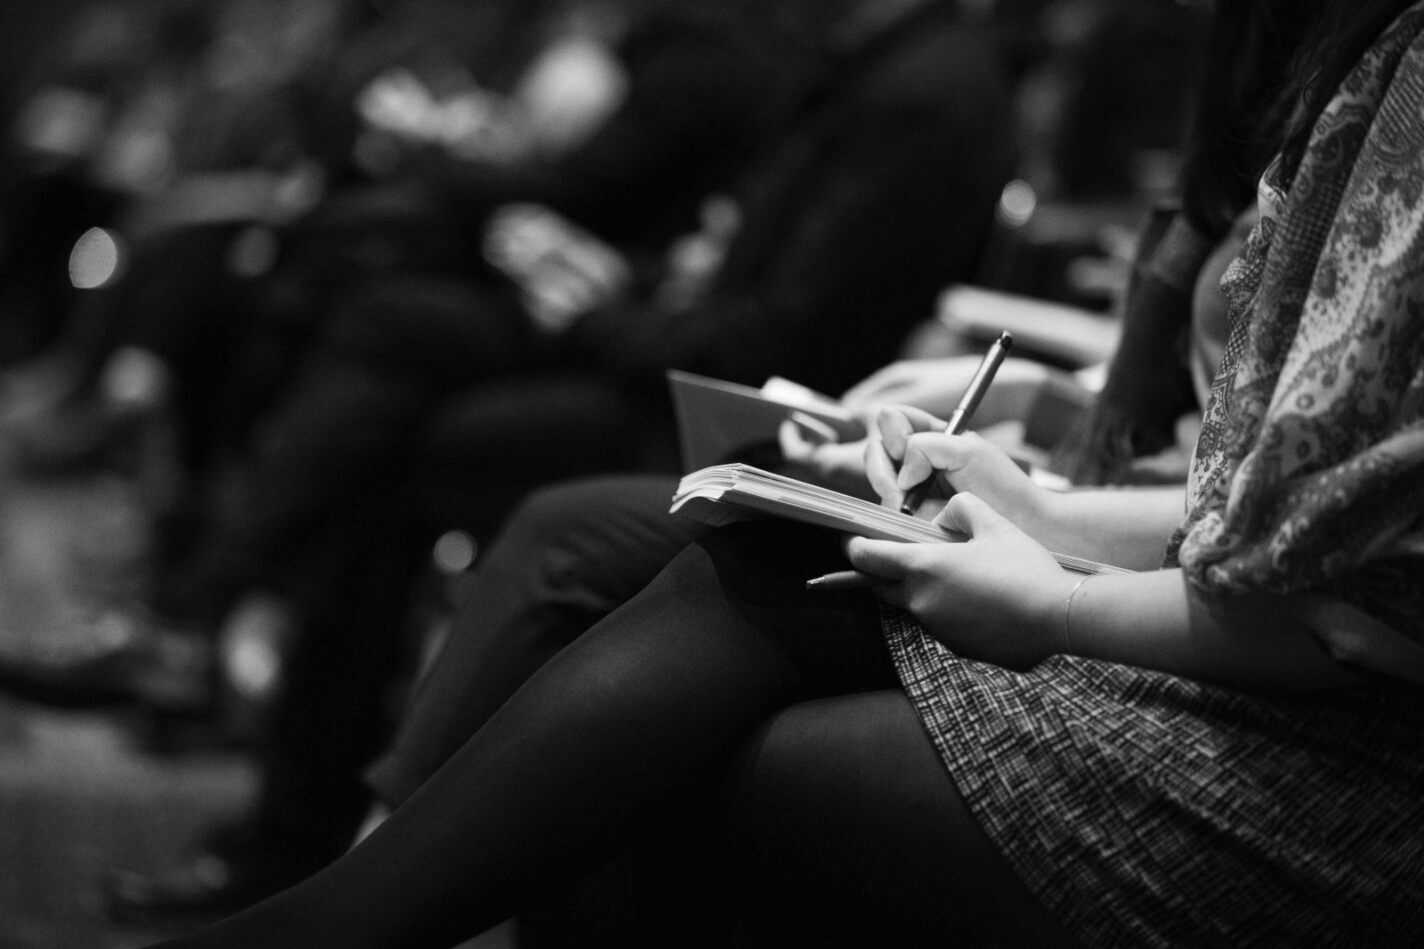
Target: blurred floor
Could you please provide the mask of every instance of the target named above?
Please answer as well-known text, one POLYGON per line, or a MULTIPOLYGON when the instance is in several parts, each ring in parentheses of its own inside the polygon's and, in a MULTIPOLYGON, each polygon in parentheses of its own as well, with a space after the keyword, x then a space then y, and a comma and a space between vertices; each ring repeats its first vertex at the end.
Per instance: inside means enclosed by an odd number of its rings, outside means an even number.
MULTIPOLYGON (((240 810, 254 783, 251 770, 238 754, 211 752, 175 756, 154 754, 144 749, 142 725, 133 715, 51 711, 0 696, 0 949, 130 949, 166 935, 110 925, 98 905, 96 880, 107 866, 122 865, 138 869, 157 869, 177 858, 215 820, 240 810)), ((77 620, 98 588, 110 588, 125 576, 122 564, 133 556, 143 526, 127 486, 111 477, 94 477, 39 484, 16 478, 0 450, 0 645, 24 644, 43 638, 84 635, 83 623, 77 620)), ((514 943, 513 926, 508 923, 466 944, 465 949, 507 949, 514 943)))
MULTIPOLYGON (((97 905, 95 879, 110 864, 154 869, 177 856, 197 831, 216 817, 239 808, 251 785, 251 775, 237 756, 221 754, 167 758, 144 754, 135 738, 135 721, 116 715, 56 712, 25 705, 0 696, 0 947, 7 949, 125 949, 151 941, 157 935, 108 925, 97 905)), ((40 485, 19 482, 0 458, 0 637, 7 645, 47 636, 78 635, 74 619, 89 573, 102 572, 104 557, 121 558, 131 540, 114 531, 123 524, 125 494, 114 482, 95 479, 40 485)))

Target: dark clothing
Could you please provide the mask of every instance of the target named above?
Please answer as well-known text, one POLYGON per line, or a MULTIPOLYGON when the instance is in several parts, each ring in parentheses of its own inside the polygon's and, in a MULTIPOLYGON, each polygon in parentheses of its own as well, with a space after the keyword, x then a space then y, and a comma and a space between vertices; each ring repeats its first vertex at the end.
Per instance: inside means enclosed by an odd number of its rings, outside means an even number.
POLYGON ((628 94, 613 117, 564 157, 505 165, 440 161, 420 166, 431 175, 432 191, 466 221, 481 221, 492 208, 509 202, 530 202, 550 206, 636 259, 658 255, 669 241, 695 228, 701 200, 706 195, 731 187, 783 111, 790 80, 801 72, 798 56, 771 49, 749 34, 685 11, 651 15, 635 26, 616 51, 628 77, 628 94))
POLYGON ((981 32, 934 11, 870 60, 850 64, 860 73, 833 78, 831 88, 807 97, 804 110, 758 164, 745 195, 742 226, 709 293, 687 313, 652 306, 611 307, 584 318, 573 331, 577 349, 613 369, 661 378, 663 368, 674 367, 756 384, 777 373, 827 391, 840 391, 894 356, 911 325, 929 315, 935 293, 947 283, 971 276, 999 194, 1013 167, 1012 134, 1005 122, 1010 102, 991 47, 981 32))
MULTIPOLYGON (((1010 162, 1004 93, 987 43, 947 13, 936 13, 881 46, 851 74, 803 99, 806 107, 759 163, 744 205, 744 224, 704 302, 683 313, 641 305, 610 308, 588 316, 568 337, 551 340, 533 335, 506 292, 442 281, 358 290, 333 323, 323 355, 271 432, 273 440, 244 522, 222 538, 206 588, 235 595, 243 584, 291 585, 293 554, 320 547, 361 551, 341 525, 379 519, 394 487, 408 482, 412 455, 438 471, 449 464, 419 453, 422 425, 444 426, 452 413, 477 427, 493 393, 537 388, 545 379, 575 376, 629 410, 588 429, 605 433, 621 422, 631 433, 623 439, 561 443, 558 407, 499 438, 465 444, 467 496, 445 514, 457 523, 489 524, 517 487, 627 461, 608 457, 608 446, 638 450, 637 432, 668 430, 662 371, 673 365, 756 383, 775 371, 836 392, 892 357, 909 326, 928 315, 940 285, 968 275, 1010 162), (531 434, 562 449, 545 464, 522 466, 531 434)), ((651 546, 629 561, 604 601, 606 609, 637 590, 673 551, 651 546)), ((360 620, 312 633, 335 636, 358 656, 383 654, 368 642, 399 635, 398 626, 379 627, 360 620)), ((312 758, 290 747, 285 760, 265 763, 273 771, 307 768, 312 758)), ((420 545, 381 542, 391 557, 420 545)), ((573 614, 562 628, 570 636, 588 616, 573 614)), ((345 597, 340 582, 323 595, 345 597)))
MULTIPOLYGON (((234 454, 244 442, 263 405, 270 407, 268 396, 272 381, 261 372, 234 372, 234 364, 244 356, 259 322, 254 314, 260 294, 259 281, 232 265, 238 243, 254 233, 246 223, 222 223, 162 232, 134 243, 123 279, 93 297, 82 317, 91 336, 80 345, 85 357, 85 379, 98 379, 108 358, 120 347, 130 346, 155 354, 169 371, 175 396, 171 403, 184 468, 192 475, 207 474, 220 456, 234 454)), ((270 239, 270 231, 255 238, 270 239)))
MULTIPOLYGON (((589 140, 556 161, 509 171, 466 165, 466 174, 440 184, 417 181, 342 191, 282 234, 281 263, 252 295, 262 318, 224 322, 244 335, 231 341, 201 321, 142 318, 150 348, 212 372, 178 369, 184 429, 200 439, 188 454, 210 458, 211 429, 236 430, 223 444, 245 449, 256 406, 277 407, 259 430, 260 460, 248 504, 161 581, 156 605, 167 612, 213 619, 235 594, 260 579, 277 587, 294 576, 302 560, 347 518, 370 519, 369 498, 398 491, 422 421, 455 394, 514 372, 579 361, 553 358, 551 347, 531 330, 511 287, 483 263, 480 252, 483 211, 512 200, 537 201, 575 217, 641 260, 675 233, 695 227, 697 205, 708 191, 727 188, 762 134, 790 66, 730 32, 681 14, 654 16, 625 43, 628 98, 589 140)), ((230 311, 234 295, 217 302, 189 294, 162 307, 162 313, 230 311)), ((216 246, 190 272, 223 270, 227 248, 216 246)), ((547 478, 585 473, 586 455, 565 466, 551 458, 547 478)), ((575 410, 576 421, 608 435, 621 411, 597 420, 575 410)), ((176 274, 169 288, 200 287, 176 274)), ((483 393, 472 392, 470 406, 491 403, 483 393)), ((609 464, 638 459, 612 453, 609 464)), ((163 272, 161 257, 144 270, 163 272)), ((608 408, 612 395, 590 403, 608 408)), ((525 488, 499 496, 516 500, 525 488)))
POLYGON ((24 163, 10 155, 5 172, 0 172, 0 309, 5 314, 0 326, 0 362, 7 365, 34 356, 70 332, 70 312, 85 298, 71 283, 68 262, 76 242, 89 228, 113 226, 125 202, 121 194, 90 181, 75 166, 41 171, 27 168, 24 163))
MULTIPOLYGON (((231 562, 246 561, 248 579, 264 571, 270 583, 280 580, 291 541, 345 517, 387 481, 411 451, 418 426, 461 392, 507 376, 527 381, 546 369, 586 371, 643 403, 637 423, 662 432, 668 415, 662 373, 673 366, 754 383, 775 372, 837 392, 893 356, 910 325, 927 315, 942 283, 967 277, 1012 156, 1001 121, 1006 100, 989 50, 975 30, 942 13, 884 49, 793 123, 756 168, 741 230, 705 301, 682 313, 648 304, 610 307, 588 315, 567 335, 550 339, 536 335, 505 288, 426 278, 359 288, 348 295, 310 374, 272 426, 272 447, 255 473, 254 498, 242 524, 215 541, 231 562)), ((501 465, 499 446, 489 445, 484 466, 501 465)), ((530 472, 531 477, 554 479, 568 471, 530 472)))
MULTIPOLYGON (((886 761, 914 761, 930 751, 902 694, 880 692, 818 701, 780 713, 749 743, 732 781, 734 854, 721 850, 726 805, 710 780, 705 796, 694 791, 669 814, 658 810, 623 843, 618 857, 567 887, 553 887, 522 912, 521 942, 540 947, 582 944, 659 945, 675 926, 680 944, 726 946, 735 917, 742 915, 739 944, 837 944, 868 919, 924 920, 926 908, 943 909, 946 928, 961 910, 926 890, 941 886, 928 868, 969 844, 982 850, 983 838, 962 820, 929 826, 903 816, 937 809, 943 780, 928 764, 887 769, 886 761), (864 916, 826 914, 827 894, 846 884, 835 877, 857 866, 855 903, 864 916), (727 886, 727 859, 738 877, 758 881, 740 890, 727 886), (925 876, 906 878, 911 863, 925 876), (825 925, 814 937, 807 920, 825 925)), ((367 776, 381 800, 393 808, 402 805, 548 661, 642 589, 705 528, 667 513, 673 478, 625 477, 573 483, 537 492, 520 508, 472 575, 454 625, 408 708, 396 738, 367 776)), ((981 869, 994 863, 978 853, 965 864, 981 869)))
MULTIPOLYGON (((535 392, 506 391, 497 386, 472 403, 472 419, 451 418, 449 434, 506 444, 509 467, 472 476, 458 454, 440 452, 453 466, 424 468, 408 485, 383 496, 381 505, 322 534, 323 543, 309 545, 286 591, 304 622, 284 672, 286 686, 259 749, 262 782, 248 837, 271 847, 326 860, 345 849, 371 794, 361 781, 361 769, 384 746, 395 711, 393 689, 409 666, 409 597, 428 561, 430 536, 453 521, 495 529, 475 519, 493 503, 503 511, 513 507, 525 489, 518 472, 564 468, 574 475, 589 475, 560 458, 566 446, 573 458, 598 458, 598 444, 631 445, 630 432, 608 429, 605 419, 620 417, 609 394, 572 377, 535 392)), ((557 618, 557 628, 499 637, 483 673, 494 696, 507 682, 512 690, 552 651, 641 588, 686 542, 678 533, 660 543, 654 531, 633 531, 615 561, 599 561, 608 572, 599 591, 578 583, 565 590, 563 580, 586 575, 586 559, 600 557, 603 492, 593 486, 529 502, 535 513, 492 550, 484 555, 473 595, 507 620, 482 617, 505 631, 529 618, 557 618), (548 571, 523 571, 522 563, 555 537, 561 538, 548 571)), ((664 523, 670 484, 649 478, 649 486, 623 505, 649 512, 648 521, 664 523)), ((437 741, 418 760, 443 760, 463 739, 451 746, 437 741)), ((435 703, 444 702, 458 683, 423 691, 435 703)), ((457 722, 447 727, 453 737, 471 733, 457 722)), ((449 710, 462 717, 462 702, 449 710)), ((474 637, 459 636, 468 649, 474 637)))
MULTIPOLYGON (((886 938, 872 930, 891 918, 923 936, 950 931, 964 909, 946 901, 937 873, 954 854, 963 862, 951 872, 995 872, 998 860, 977 828, 940 800, 943 776, 934 774, 930 750, 902 693, 889 691, 821 700, 781 712, 746 746, 725 799, 695 790, 668 815, 658 810, 623 842, 618 857, 569 887, 553 887, 526 909, 522 936, 538 947, 594 941, 657 945, 674 925, 695 945, 726 945, 731 922, 741 913, 739 944, 841 944, 849 932, 861 932, 869 945, 886 938), (828 895, 853 885, 854 910, 827 915, 828 895), (726 884, 727 859, 736 876, 756 881, 739 890, 726 884), (738 846, 729 854, 717 842, 728 830, 738 846), (919 819, 929 812, 953 819, 931 826, 919 819), (733 803, 730 826, 723 825, 728 799, 733 803)), ((707 531, 694 522, 667 515, 672 478, 605 478, 545 489, 521 506, 471 577, 456 622, 407 710, 398 735, 367 777, 383 802, 401 806, 547 662, 645 587, 687 544, 707 531)), ((811 577, 819 568, 811 563, 793 563, 788 570, 811 577)), ((1018 887, 1005 875, 996 886, 1011 894, 1018 887)), ((869 669, 880 661, 862 657, 869 669)))
POLYGON ((464 591, 462 607, 444 645, 402 719, 399 735, 367 776, 385 804, 398 807, 433 773, 547 660, 647 585, 701 531, 696 523, 667 515, 675 480, 665 476, 604 478, 536 491, 510 518, 506 529, 484 555, 464 591))
POLYGON ((863 593, 829 595, 805 591, 804 576, 844 563, 834 538, 825 532, 761 525, 716 532, 678 555, 649 587, 544 665, 432 779, 361 846, 308 881, 206 933, 174 944, 195 947, 254 945, 445 946, 506 917, 594 864, 663 807, 699 800, 710 776, 727 775, 730 806, 727 841, 749 872, 720 877, 736 898, 726 911, 750 907, 744 934, 752 944, 787 945, 787 934, 840 944, 848 936, 875 943, 914 937, 946 942, 1060 945, 1066 942, 976 828, 894 680, 873 599, 863 593))

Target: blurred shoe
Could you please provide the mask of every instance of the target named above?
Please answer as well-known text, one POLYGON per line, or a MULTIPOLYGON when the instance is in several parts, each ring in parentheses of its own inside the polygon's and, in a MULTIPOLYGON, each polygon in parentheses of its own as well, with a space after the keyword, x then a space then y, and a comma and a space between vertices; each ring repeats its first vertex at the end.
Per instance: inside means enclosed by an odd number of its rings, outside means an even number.
POLYGON ((173 713, 196 712, 212 705, 212 646, 195 633, 171 630, 116 610, 99 617, 80 637, 69 633, 26 649, 8 648, 0 651, 0 692, 36 703, 65 708, 98 708, 132 704, 173 713))

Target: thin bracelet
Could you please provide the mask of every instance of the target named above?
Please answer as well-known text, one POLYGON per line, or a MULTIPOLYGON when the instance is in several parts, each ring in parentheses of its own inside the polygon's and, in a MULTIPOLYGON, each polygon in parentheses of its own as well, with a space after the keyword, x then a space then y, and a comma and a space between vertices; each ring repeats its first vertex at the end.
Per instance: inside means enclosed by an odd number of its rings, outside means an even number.
POLYGON ((1090 574, 1084 576, 1077 582, 1068 595, 1065 601, 1064 616, 1064 634, 1063 638, 1065 655, 1072 655, 1071 646, 1071 613, 1074 601, 1077 596, 1084 586, 1094 576, 1090 574))

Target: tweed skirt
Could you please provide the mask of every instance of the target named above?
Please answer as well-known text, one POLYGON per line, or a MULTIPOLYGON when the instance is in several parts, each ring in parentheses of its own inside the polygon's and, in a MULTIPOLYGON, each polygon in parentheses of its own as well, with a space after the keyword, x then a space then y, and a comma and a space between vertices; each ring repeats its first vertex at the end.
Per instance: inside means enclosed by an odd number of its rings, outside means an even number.
POLYGON ((1088 946, 1395 946, 1424 942, 1424 690, 1383 681, 1358 689, 1273 698, 1248 695, 1155 672, 1077 657, 1055 657, 1024 673, 960 658, 899 611, 887 611, 883 625, 898 674, 962 796, 1032 892, 1088 946))

